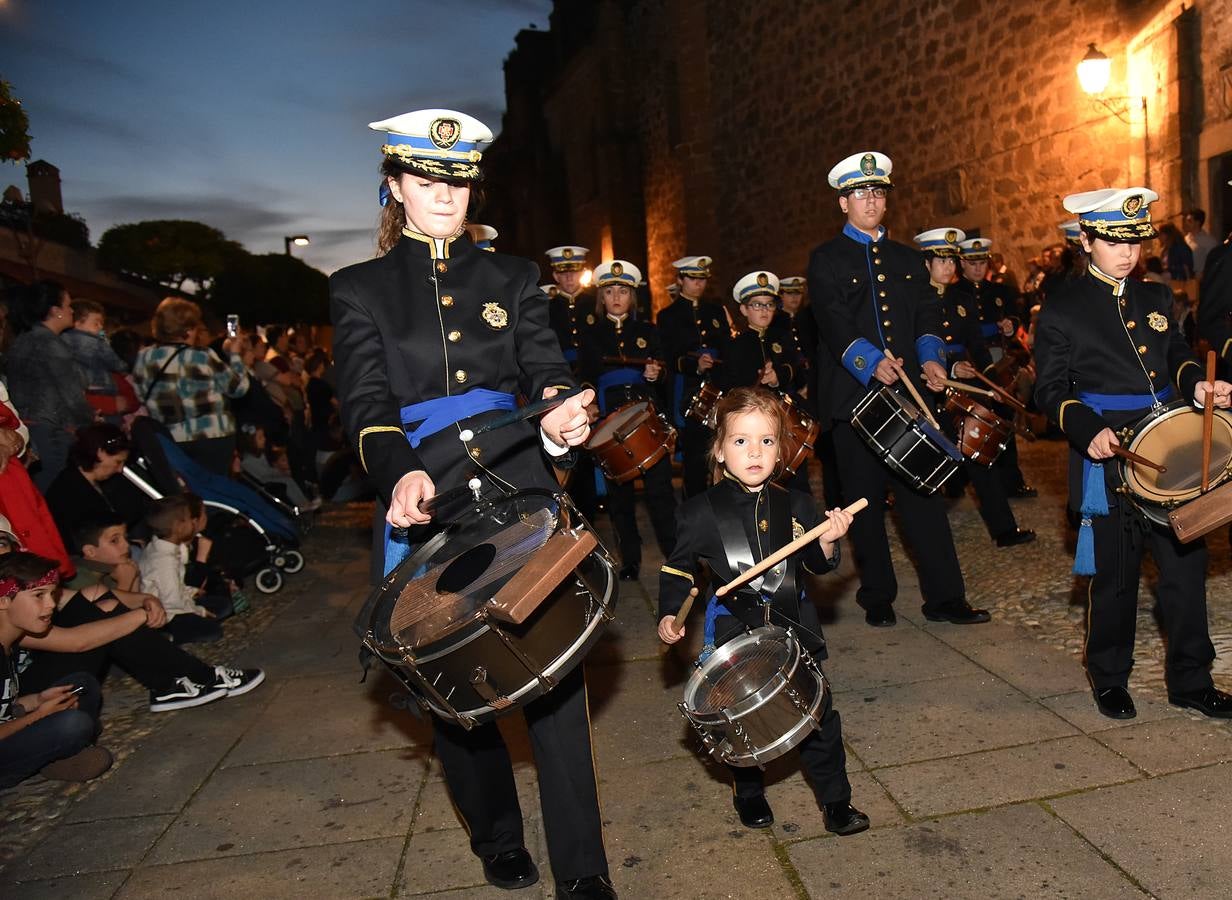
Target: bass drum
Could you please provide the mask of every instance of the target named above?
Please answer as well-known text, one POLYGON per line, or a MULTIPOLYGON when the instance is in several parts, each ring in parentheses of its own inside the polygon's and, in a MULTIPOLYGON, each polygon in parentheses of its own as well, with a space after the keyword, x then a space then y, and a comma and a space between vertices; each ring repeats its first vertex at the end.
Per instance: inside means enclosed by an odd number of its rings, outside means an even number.
MULTIPOLYGON (((1150 520, 1169 528, 1168 512, 1198 497, 1201 492, 1202 458, 1202 413, 1181 399, 1157 408, 1119 435, 1122 443, 1130 451, 1165 467, 1167 471, 1162 473, 1124 459, 1118 460, 1121 478, 1130 499, 1150 520)), ((1214 412, 1209 474, 1209 483, 1212 488, 1224 482, 1232 472, 1232 415, 1218 408, 1214 412)))
POLYGON ((469 728, 513 710, 546 693, 581 662, 611 618, 618 594, 614 563, 588 524, 565 495, 545 490, 529 490, 496 499, 480 500, 393 570, 368 604, 371 608, 364 644, 410 689, 422 706, 441 717, 469 728))

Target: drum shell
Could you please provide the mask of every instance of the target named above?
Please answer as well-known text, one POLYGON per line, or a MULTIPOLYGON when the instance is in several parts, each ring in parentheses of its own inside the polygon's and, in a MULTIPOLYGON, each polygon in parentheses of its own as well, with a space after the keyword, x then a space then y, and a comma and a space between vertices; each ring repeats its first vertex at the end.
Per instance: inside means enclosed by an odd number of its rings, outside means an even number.
POLYGON ((883 385, 866 395, 854 408, 851 421, 852 426, 874 453, 916 489, 929 495, 939 489, 958 468, 958 461, 926 435, 921 424, 922 415, 911 413, 904 401, 883 385))
POLYGON ((685 413, 685 419, 696 422, 712 430, 716 428, 716 408, 723 392, 715 385, 708 381, 702 383, 697 392, 692 399, 685 413))
MULTIPOLYGON (((645 409, 629 420, 625 427, 604 440, 590 439, 585 448, 592 452, 606 476, 618 484, 633 480, 675 450, 676 430, 658 414, 653 404, 646 402, 645 409)), ((626 404, 615 411, 608 418, 619 416, 636 404, 626 404)))
POLYGON ((785 416, 785 438, 780 456, 781 472, 777 480, 787 480, 802 466, 806 466, 808 458, 813 452, 820 429, 819 422, 788 397, 779 397, 779 404, 785 416))
POLYGON ((972 399, 951 391, 946 397, 945 410, 950 416, 957 439, 956 443, 965 458, 980 465, 991 466, 1006 447, 1013 432, 1013 426, 986 407, 972 399))
POLYGON ((820 712, 828 688, 824 677, 809 655, 790 632, 777 627, 764 627, 730 641, 719 648, 691 676, 684 689, 684 698, 679 707, 683 715, 701 736, 708 751, 719 761, 738 767, 762 766, 792 750, 819 724, 820 712), (769 679, 752 684, 747 695, 719 711, 699 712, 696 700, 709 683, 708 677, 722 668, 752 640, 782 640, 788 647, 787 661, 769 679))

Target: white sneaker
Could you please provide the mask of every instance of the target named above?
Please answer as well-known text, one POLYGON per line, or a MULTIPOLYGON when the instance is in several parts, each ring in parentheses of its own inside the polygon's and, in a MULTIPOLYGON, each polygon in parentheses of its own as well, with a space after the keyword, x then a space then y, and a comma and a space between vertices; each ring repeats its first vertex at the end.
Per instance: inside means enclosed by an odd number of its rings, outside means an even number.
POLYGON ((159 712, 200 706, 221 699, 227 695, 227 690, 216 685, 208 687, 196 683, 186 676, 177 678, 173 687, 161 692, 150 691, 150 712, 159 712))
POLYGON ((236 668, 224 666, 216 666, 214 671, 216 676, 213 688, 224 690, 227 696, 236 696, 244 694, 259 686, 265 679, 264 671, 258 668, 241 670, 236 668))

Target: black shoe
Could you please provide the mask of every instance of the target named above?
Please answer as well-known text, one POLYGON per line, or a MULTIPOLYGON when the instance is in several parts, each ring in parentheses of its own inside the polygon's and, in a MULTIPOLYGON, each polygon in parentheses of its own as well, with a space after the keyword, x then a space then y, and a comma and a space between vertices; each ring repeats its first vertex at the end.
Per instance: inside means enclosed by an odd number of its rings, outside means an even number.
POLYGON ((1232 696, 1212 686, 1199 690, 1181 693, 1169 693, 1169 701, 1172 705, 1196 710, 1207 716, 1217 718, 1232 718, 1232 696))
POLYGON ((1095 689, 1094 696, 1097 707, 1100 713, 1109 718, 1122 720, 1136 718, 1136 709, 1129 693, 1126 688, 1117 686, 1099 689, 1095 689))
POLYGON ((608 875, 597 875, 569 881, 557 881, 556 886, 556 894, 557 900, 617 900, 617 894, 608 875))
POLYGON ((867 624, 874 627, 890 627, 895 625, 897 620, 895 612, 891 606, 885 605, 886 606, 877 607, 866 610, 865 619, 867 624))
POLYGON ((638 580, 640 565, 635 563, 630 563, 622 567, 619 571, 619 580, 638 580))
POLYGON ((1019 498, 1033 498, 1038 496, 1038 489, 1024 483, 1009 493, 1009 496, 1019 498))
POLYGON ((996 536, 995 541, 997 547, 1002 548, 1015 546, 1032 542, 1036 539, 1036 533, 1032 530, 1025 530, 1016 528, 1012 531, 996 536))
POLYGON ((935 622, 945 622, 962 625, 984 623, 990 621, 991 616, 987 610, 973 608, 964 600, 962 601, 954 601, 944 606, 934 608, 922 607, 923 614, 927 620, 935 622))
POLYGON ((528 852, 524 847, 491 856, 481 857, 485 879, 492 885, 498 888, 509 890, 524 888, 534 884, 539 880, 539 873, 528 852))
POLYGON ((773 824, 774 820, 773 813, 764 795, 765 794, 747 797, 733 795, 733 803, 741 821, 744 826, 753 829, 766 828, 773 824))
POLYGON ((848 802, 836 802, 822 805, 826 830, 841 836, 851 835, 867 830, 871 824, 868 816, 854 807, 848 802))

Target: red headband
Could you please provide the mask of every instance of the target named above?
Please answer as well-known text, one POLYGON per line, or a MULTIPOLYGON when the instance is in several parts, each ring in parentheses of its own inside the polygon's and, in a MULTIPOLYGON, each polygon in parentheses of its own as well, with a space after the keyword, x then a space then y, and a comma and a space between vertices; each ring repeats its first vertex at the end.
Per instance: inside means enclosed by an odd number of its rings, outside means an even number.
POLYGON ((44 575, 34 581, 22 582, 13 578, 0 579, 0 599, 14 596, 22 590, 29 590, 57 583, 60 575, 54 567, 44 575))

